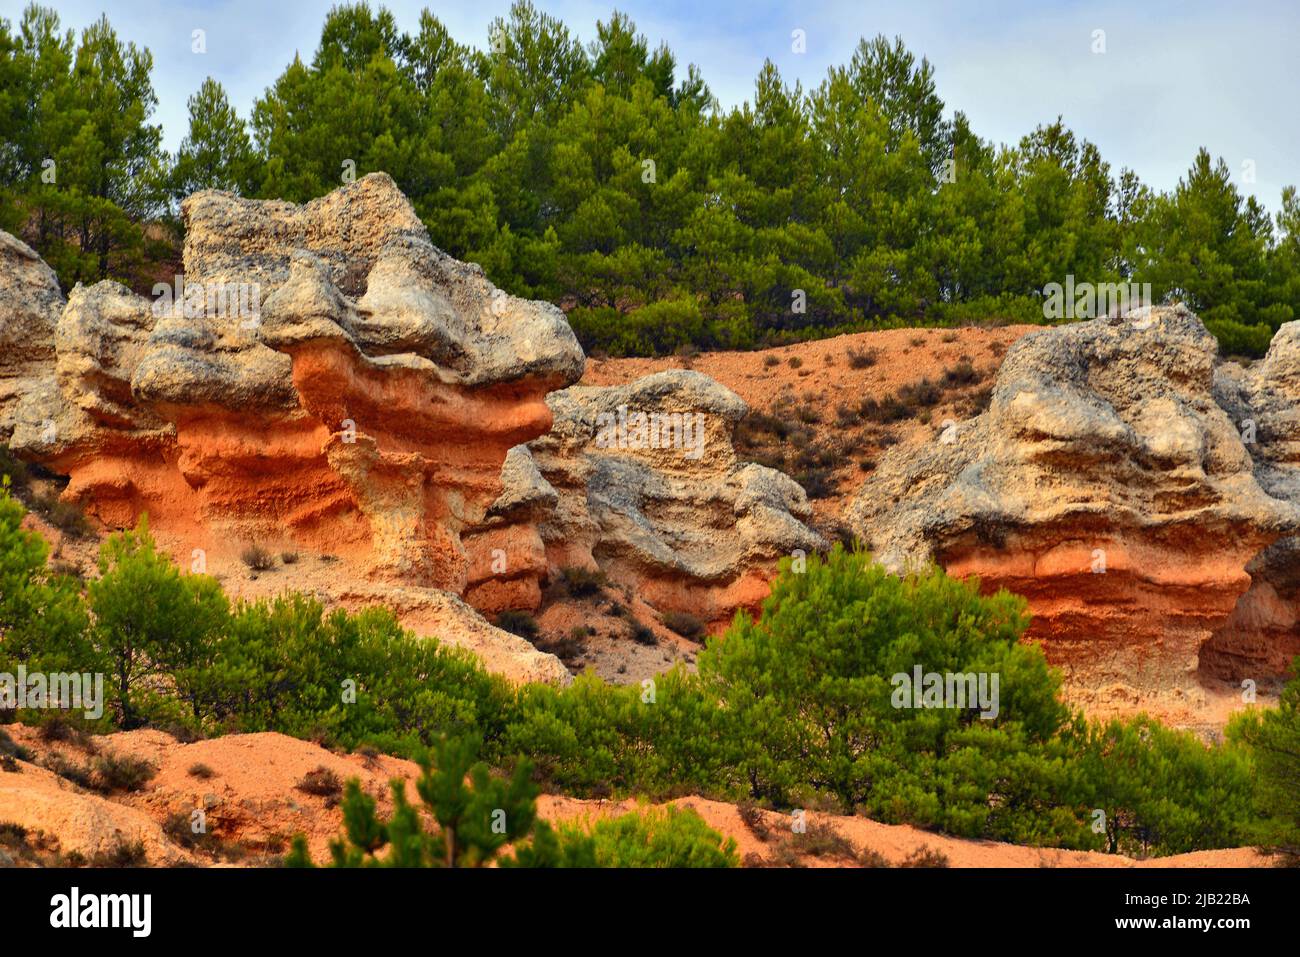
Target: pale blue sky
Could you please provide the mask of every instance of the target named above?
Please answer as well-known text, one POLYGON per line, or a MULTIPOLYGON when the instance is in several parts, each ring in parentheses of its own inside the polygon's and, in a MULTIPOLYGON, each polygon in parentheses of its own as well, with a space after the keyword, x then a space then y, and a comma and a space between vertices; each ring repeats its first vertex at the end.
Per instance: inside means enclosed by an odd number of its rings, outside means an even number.
MULTIPOLYGON (((1227 160, 1244 192, 1253 192, 1274 211, 1283 185, 1300 182, 1300 7, 1292 0, 1093 2, 987 0, 912 2, 729 0, 535 0, 537 6, 561 18, 586 41, 615 7, 628 13, 652 42, 666 41, 682 63, 695 62, 724 106, 749 98, 754 78, 765 57, 772 57, 787 78, 815 87, 831 64, 846 62, 860 36, 900 34, 910 49, 934 63, 938 90, 950 110, 964 110, 980 136, 1008 143, 1060 113, 1075 132, 1097 143, 1114 169, 1127 165, 1157 189, 1174 186, 1202 144, 1227 160), (807 53, 792 54, 790 36, 795 28, 807 31, 807 53), (1257 180, 1253 186, 1241 180, 1243 160, 1254 160, 1257 180), (1105 30, 1106 53, 1092 53, 1093 30, 1105 30)), ((152 49, 166 145, 173 150, 186 130, 186 99, 208 74, 218 77, 245 118, 255 97, 273 82, 298 49, 307 58, 315 49, 328 0, 48 0, 68 26, 80 29, 105 11, 121 35, 152 49), (191 30, 207 30, 207 54, 191 53, 191 30)), ((420 8, 429 7, 460 41, 483 47, 490 19, 507 11, 511 0, 393 0, 387 4, 403 29, 414 30, 420 8)), ((24 2, 0 0, 0 16, 16 21, 24 2)))

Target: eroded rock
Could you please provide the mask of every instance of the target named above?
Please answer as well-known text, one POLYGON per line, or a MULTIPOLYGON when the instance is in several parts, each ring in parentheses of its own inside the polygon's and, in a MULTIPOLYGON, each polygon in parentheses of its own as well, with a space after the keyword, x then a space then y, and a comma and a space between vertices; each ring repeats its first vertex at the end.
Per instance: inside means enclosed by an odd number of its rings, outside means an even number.
POLYGON ((784 473, 737 460, 732 436, 747 407, 735 393, 701 373, 678 370, 654 374, 619 387, 572 387, 547 397, 555 422, 550 432, 528 444, 538 474, 521 468, 519 496, 532 487, 540 501, 548 495, 537 479, 554 492, 555 504, 534 517, 551 575, 566 566, 602 569, 611 580, 634 587, 642 598, 660 610, 687 612, 717 626, 729 621, 737 608, 756 609, 768 592, 780 558, 825 547, 822 538, 803 523, 812 515, 804 490, 784 473))
POLYGON ((938 432, 926 443, 890 450, 847 512, 851 527, 896 571, 933 560, 955 575, 979 575, 986 590, 1004 587, 1027 597, 1033 617, 1030 636, 1041 641, 1050 661, 1064 669, 1068 691, 1082 703, 1137 705, 1148 695, 1180 697, 1195 706, 1202 652, 1250 587, 1257 557, 1300 529, 1300 499, 1269 475, 1294 447, 1277 443, 1295 388, 1283 374, 1283 352, 1240 378, 1242 389, 1256 400, 1269 437, 1251 445, 1243 407, 1220 403, 1226 388, 1218 367, 1216 341, 1184 307, 1163 307, 1128 318, 1100 319, 1029 333, 1009 349, 986 413, 938 432))
MULTIPOLYGON (((482 527, 502 492, 501 470, 510 449, 545 433, 552 422, 545 395, 580 378, 585 359, 562 313, 551 304, 514 299, 492 286, 478 267, 459 262, 435 248, 407 200, 385 174, 373 174, 302 207, 206 191, 187 198, 184 280, 151 301, 109 281, 73 290, 64 309, 40 259, 6 236, 4 302, 14 330, 58 321, 51 353, 0 368, 0 375, 25 382, 18 398, 0 405, 13 450, 71 477, 64 495, 110 526, 129 526, 147 512, 154 530, 203 560, 236 556, 248 543, 336 554, 358 578, 462 594, 470 581, 470 563, 461 534, 482 527), (27 307, 9 300, 26 294, 27 307)), ((535 675, 540 668, 528 655, 520 670, 535 675)))

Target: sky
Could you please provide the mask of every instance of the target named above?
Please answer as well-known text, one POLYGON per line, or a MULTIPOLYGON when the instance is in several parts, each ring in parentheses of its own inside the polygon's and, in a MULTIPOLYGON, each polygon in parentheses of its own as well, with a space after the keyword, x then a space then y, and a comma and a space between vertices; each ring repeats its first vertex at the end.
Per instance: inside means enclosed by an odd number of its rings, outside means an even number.
MULTIPOLYGON (((561 19, 586 42, 614 8, 627 12, 653 45, 664 40, 677 55, 680 73, 693 61, 724 107, 751 98, 754 78, 766 57, 776 62, 786 80, 815 88, 831 66, 847 62, 860 37, 899 35, 916 55, 930 58, 947 111, 963 110, 980 137, 1007 144, 1060 114, 1075 133, 1096 143, 1114 171, 1128 166, 1155 189, 1173 189, 1202 145, 1226 160, 1242 193, 1253 193, 1272 211, 1279 209, 1282 186, 1300 183, 1300 6, 1295 0, 1071 2, 1067 0, 900 0, 779 0, 534 0, 535 5, 561 19), (806 53, 792 52, 794 30, 805 31, 806 53)), ((165 145, 174 151, 187 129, 186 100, 209 74, 220 80, 243 117, 298 51, 309 60, 330 2, 297 0, 44 0, 60 14, 63 26, 79 30, 106 12, 120 36, 151 49, 165 145), (193 30, 206 30, 206 53, 191 52, 193 30)), ((414 33, 420 9, 428 7, 460 42, 485 47, 489 22, 507 12, 511 0, 387 0, 400 28, 414 33)), ((0 17, 16 22, 25 2, 0 0, 0 17)))

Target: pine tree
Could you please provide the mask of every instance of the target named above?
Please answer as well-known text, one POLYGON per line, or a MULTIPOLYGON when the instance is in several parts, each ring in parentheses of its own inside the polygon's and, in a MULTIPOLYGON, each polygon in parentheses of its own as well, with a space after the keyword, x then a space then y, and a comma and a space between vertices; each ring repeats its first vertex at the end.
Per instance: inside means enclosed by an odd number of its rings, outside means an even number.
POLYGON ((189 98, 189 132, 178 148, 172 173, 174 195, 182 199, 191 193, 203 189, 216 189, 247 193, 253 180, 255 159, 244 122, 230 105, 222 85, 210 77, 205 79, 198 92, 189 98))

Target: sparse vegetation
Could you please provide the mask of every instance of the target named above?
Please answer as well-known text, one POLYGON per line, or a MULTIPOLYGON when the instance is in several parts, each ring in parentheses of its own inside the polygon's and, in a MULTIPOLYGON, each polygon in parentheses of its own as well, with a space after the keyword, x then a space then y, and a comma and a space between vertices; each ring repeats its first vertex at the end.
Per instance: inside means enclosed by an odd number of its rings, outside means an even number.
POLYGON ((663 616, 663 623, 665 627, 679 635, 693 641, 700 641, 705 634, 705 624, 698 618, 688 613, 677 611, 670 611, 663 616))
POLYGON ((577 598, 585 598, 598 595, 607 583, 604 572, 598 569, 591 569, 575 566, 568 566, 560 569, 560 580, 564 588, 570 596, 577 598))
POLYGON ((336 798, 342 793, 343 783, 337 773, 323 766, 319 766, 308 772, 304 776, 295 786, 299 791, 319 797, 330 798, 336 798))
POLYGON ((93 533, 93 527, 80 506, 74 503, 63 501, 56 496, 40 496, 33 500, 33 510, 43 517, 48 523, 69 537, 75 539, 89 538, 93 533))
POLYGON ((187 773, 191 776, 201 780, 208 780, 215 776, 215 771, 207 765, 202 763, 195 763, 188 768, 187 773))
POLYGON ((7 446, 0 445, 0 483, 7 477, 9 487, 16 493, 22 493, 28 490, 31 480, 31 473, 27 464, 13 456, 7 446))
POLYGON ((151 762, 139 757, 108 751, 99 755, 93 763, 94 776, 93 780, 95 788, 106 793, 139 791, 156 775, 157 769, 151 762))
POLYGON ((538 637, 540 629, 535 618, 531 613, 521 610, 506 610, 499 613, 495 620, 496 627, 532 642, 538 637))
POLYGON ((850 368, 857 370, 869 368, 877 363, 880 351, 874 348, 858 349, 850 347, 847 352, 847 357, 850 368))
POLYGON ((252 543, 245 546, 240 553, 240 558, 244 565, 253 571, 267 571, 273 569, 276 564, 275 556, 267 549, 256 543, 252 543))
POLYGON ((118 844, 112 851, 96 853, 88 862, 90 867, 102 869, 107 868, 132 868, 143 867, 148 863, 146 850, 142 841, 125 841, 118 844))
POLYGON ((946 868, 951 864, 946 854, 928 846, 917 848, 910 853, 899 866, 906 868, 946 868))

